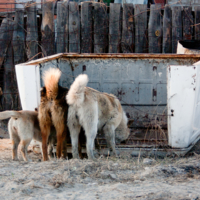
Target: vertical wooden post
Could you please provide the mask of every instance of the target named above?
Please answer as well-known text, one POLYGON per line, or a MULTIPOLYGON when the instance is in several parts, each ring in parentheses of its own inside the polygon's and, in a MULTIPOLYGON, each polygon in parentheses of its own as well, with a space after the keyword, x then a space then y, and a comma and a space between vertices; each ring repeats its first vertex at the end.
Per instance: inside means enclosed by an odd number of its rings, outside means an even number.
POLYGON ((80 23, 79 8, 78 3, 74 2, 69 2, 69 52, 78 53, 80 53, 80 23))
POLYGON ((194 27, 193 26, 194 22, 192 14, 192 7, 185 7, 184 5, 183 10, 183 39, 186 40, 192 40, 193 31, 194 27))
POLYGON ((133 53, 134 51, 134 13, 133 6, 132 2, 131 4, 126 3, 128 4, 123 4, 123 8, 122 27, 122 40, 121 44, 122 48, 122 53, 133 53))
POLYGON ((143 5, 137 4, 139 5, 135 5, 134 13, 135 17, 135 53, 146 53, 147 51, 147 40, 148 42, 147 35, 147 5, 143 5))
POLYGON ((115 3, 111 3, 110 6, 109 24, 109 53, 120 53, 121 33, 121 21, 122 17, 121 13, 122 9, 121 4, 115 3))
POLYGON ((35 3, 31 3, 29 2, 26 7, 27 17, 27 33, 26 40, 27 54, 27 58, 29 59, 34 58, 32 59, 36 59, 39 57, 35 55, 39 54, 38 53, 38 33, 37 18, 37 14, 36 7, 35 3))
POLYGON ((107 8, 105 4, 99 3, 95 3, 94 6, 94 53, 106 53, 108 45, 108 23, 107 8))
POLYGON ((92 53, 92 44, 93 46, 92 39, 92 20, 93 16, 92 11, 92 3, 90 2, 82 2, 81 5, 81 53, 92 53))
MULTIPOLYGON (((9 35, 9 41, 8 39, 9 44, 4 62, 4 76, 3 81, 4 79, 3 94, 4 100, 3 104, 4 106, 4 110, 17 110, 21 109, 19 96, 15 71, 14 64, 14 50, 22 52, 22 55, 26 54, 25 53, 25 49, 15 46, 18 45, 24 47, 25 47, 25 42, 24 40, 20 41, 16 40, 22 35, 23 37, 24 33, 21 34, 20 32, 24 32, 23 27, 20 28, 22 29, 17 29, 20 27, 17 27, 16 22, 17 24, 19 20, 22 20, 22 25, 23 23, 24 15, 21 16, 21 19, 18 15, 18 13, 16 13, 16 15, 14 23, 13 22, 12 15, 8 14, 7 19, 7 24, 9 27, 9 31, 7 32, 9 35), (15 35, 16 41, 12 41, 12 39, 15 35), (14 35, 13 29, 13 25, 15 30, 15 34, 14 35), (16 32, 19 31, 18 33, 16 32)), ((26 60, 23 56, 21 59, 19 57, 15 57, 15 59, 16 63, 21 62, 26 60)), ((19 56, 19 52, 15 52, 15 56, 19 56)))
POLYGON ((162 20, 161 9, 162 5, 160 4, 152 4, 150 8, 150 16, 148 28, 148 32, 149 48, 149 53, 161 53, 162 51, 162 20))
POLYGON ((68 52, 69 50, 68 44, 69 34, 69 3, 67 2, 58 2, 57 5, 57 35, 56 48, 56 52, 59 53, 68 52))
POLYGON ((13 27, 13 23, 10 19, 6 18, 2 21, 0 28, 0 69, 1 69, 8 47, 12 39, 13 27))
MULTIPOLYGON (((3 86, 3 109, 6 110, 17 110, 18 108, 17 101, 18 97, 17 99, 18 94, 17 85, 15 74, 15 72, 13 60, 13 51, 12 42, 13 30, 13 26, 14 24, 12 19, 12 15, 8 15, 6 19, 7 29, 8 30, 4 32, 6 35, 6 40, 0 40, 0 42, 4 42, 3 41, 8 43, 8 46, 7 51, 5 55, 4 63, 3 86)), ((0 36, 2 35, 0 30, 0 36)))
POLYGON ((195 40, 200 40, 200 6, 196 6, 194 7, 195 11, 195 28, 194 26, 195 30, 195 40))
POLYGON ((14 60, 14 64, 17 64, 22 63, 26 61, 25 56, 25 39, 24 22, 24 11, 22 10, 17 10, 15 14, 14 24, 13 41, 14 60))
POLYGON ((42 6, 42 22, 41 26, 42 40, 41 44, 42 46, 42 52, 43 52, 45 56, 47 56, 51 55, 55 53, 55 44, 54 46, 55 41, 54 24, 54 15, 53 2, 44 2, 42 6))
POLYGON ((183 32, 182 23, 182 8, 179 6, 174 6, 170 9, 172 9, 172 53, 176 53, 177 49, 177 44, 178 40, 181 40, 182 38, 182 30, 183 32))
POLYGON ((169 5, 165 5, 163 21, 163 41, 162 52, 165 53, 172 53, 172 16, 171 7, 170 9, 169 5))

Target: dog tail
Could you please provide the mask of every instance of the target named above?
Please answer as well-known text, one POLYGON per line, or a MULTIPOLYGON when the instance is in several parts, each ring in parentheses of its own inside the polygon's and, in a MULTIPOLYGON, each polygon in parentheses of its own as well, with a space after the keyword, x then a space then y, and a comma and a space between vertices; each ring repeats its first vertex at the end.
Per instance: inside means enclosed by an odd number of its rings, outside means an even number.
POLYGON ((44 86, 45 84, 47 98, 51 99, 55 99, 57 97, 58 91, 58 89, 59 85, 58 87, 59 80, 61 76, 61 71, 57 68, 52 68, 48 69, 44 74, 43 76, 44 86))
POLYGON ((12 117, 17 118, 21 117, 21 113, 17 111, 2 111, 4 112, 0 112, 0 120, 2 120, 7 119, 12 117))
POLYGON ((82 74, 78 76, 75 80, 71 86, 69 91, 66 97, 67 103, 70 105, 79 105, 83 103, 85 97, 84 96, 84 89, 87 84, 89 80, 87 75, 86 74, 82 74))

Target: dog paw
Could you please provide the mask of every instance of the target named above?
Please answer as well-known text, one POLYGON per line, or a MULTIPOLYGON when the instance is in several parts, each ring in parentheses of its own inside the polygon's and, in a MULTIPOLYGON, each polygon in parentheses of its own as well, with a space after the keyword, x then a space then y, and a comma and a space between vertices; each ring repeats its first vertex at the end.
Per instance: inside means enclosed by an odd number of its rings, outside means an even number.
POLYGON ((20 159, 16 158, 11 159, 14 161, 20 161, 18 160, 20 159))

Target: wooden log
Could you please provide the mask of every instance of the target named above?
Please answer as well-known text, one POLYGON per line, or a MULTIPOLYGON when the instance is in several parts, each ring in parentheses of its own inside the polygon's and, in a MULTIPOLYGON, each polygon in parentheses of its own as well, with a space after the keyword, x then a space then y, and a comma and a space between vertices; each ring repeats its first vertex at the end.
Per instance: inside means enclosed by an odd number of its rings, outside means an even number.
POLYGON ((134 16, 133 18, 134 14, 133 4, 129 3, 131 4, 125 3, 127 4, 123 4, 122 28, 122 39, 121 43, 122 53, 133 53, 134 51, 134 16))
POLYGON ((109 53, 120 53, 121 33, 121 26, 122 12, 122 8, 121 4, 115 3, 111 3, 110 6, 109 24, 109 53))
POLYGON ((195 40, 200 40, 200 6, 196 6, 194 7, 195 11, 194 10, 195 14, 195 21, 194 19, 195 23, 195 27, 194 25, 195 31, 195 40))
POLYGON ((183 9, 183 39, 186 40, 192 40, 193 32, 194 27, 193 26, 194 22, 192 14, 192 7, 186 6, 184 6, 183 9))
POLYGON ((94 53, 106 53, 108 48, 108 22, 107 7, 105 4, 101 3, 95 3, 94 6, 94 53))
POLYGON ((6 18, 2 21, 0 28, 0 69, 2 68, 3 62, 6 55, 7 50, 10 43, 12 39, 13 27, 13 23, 10 19, 6 18))
POLYGON ((92 53, 93 42, 92 39, 92 20, 93 16, 92 9, 92 3, 90 2, 82 2, 81 5, 81 53, 92 53))
POLYGON ((55 53, 55 44, 54 46, 55 41, 54 24, 54 11, 53 2, 44 2, 42 8, 42 22, 41 27, 42 39, 41 41, 42 51, 45 56, 47 56, 51 55, 55 53))
POLYGON ((14 23, 13 40, 12 40, 14 55, 14 64, 17 64, 22 63, 26 61, 25 54, 26 56, 25 43, 25 38, 24 21, 24 11, 22 10, 17 10, 15 16, 14 23))
POLYGON ((70 52, 76 53, 80 53, 80 20, 79 11, 79 7, 77 2, 69 2, 69 52, 72 53, 70 52))
POLYGON ((170 9, 169 5, 165 5, 163 21, 163 38, 162 53, 172 53, 172 16, 171 7, 170 9))
POLYGON ((149 53, 161 53, 162 51, 162 20, 161 9, 162 5, 160 4, 152 4, 150 8, 150 17, 148 27, 148 33, 149 49, 149 53))
POLYGON ((182 30, 183 32, 182 23, 182 8, 179 6, 174 6, 170 9, 172 9, 172 53, 176 53, 177 49, 177 44, 178 40, 181 40, 182 38, 182 30))
POLYGON ((69 3, 67 2, 58 2, 57 7, 57 34, 56 49, 57 53, 69 52, 69 46, 68 42, 69 36, 69 3))
POLYGON ((135 5, 134 13, 135 17, 135 49, 135 53, 146 53, 147 51, 147 17, 147 5, 143 5, 137 4, 139 5, 135 5))
POLYGON ((27 20, 27 33, 26 40, 27 54, 27 58, 30 59, 36 59, 38 58, 37 53, 38 55, 38 30, 37 19, 37 15, 36 4, 30 2, 26 4, 27 20))
POLYGON ((3 90, 3 110, 16 110, 20 109, 20 105, 19 98, 17 83, 15 71, 14 60, 13 50, 12 43, 12 33, 13 25, 12 16, 10 13, 8 16, 8 24, 10 24, 11 28, 10 26, 11 31, 10 34, 11 36, 6 55, 4 62, 4 72, 3 77, 4 75, 3 81, 4 79, 3 90))

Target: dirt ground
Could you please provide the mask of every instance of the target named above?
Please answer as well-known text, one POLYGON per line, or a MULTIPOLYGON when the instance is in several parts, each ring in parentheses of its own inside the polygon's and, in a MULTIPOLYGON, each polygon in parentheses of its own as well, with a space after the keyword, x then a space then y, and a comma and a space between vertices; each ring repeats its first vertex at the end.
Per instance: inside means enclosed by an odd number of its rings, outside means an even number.
POLYGON ((190 199, 194 200, 200 199, 200 155, 196 155, 185 158, 170 158, 160 159, 131 157, 128 155, 121 155, 120 158, 109 158, 101 157, 96 161, 71 159, 69 160, 53 160, 46 162, 41 162, 41 155, 32 152, 32 147, 29 147, 29 157, 33 162, 23 162, 20 154, 20 161, 11 161, 11 143, 9 139, 0 139, 0 200, 41 199, 70 199, 84 199, 88 200, 99 199, 149 199, 190 199))

